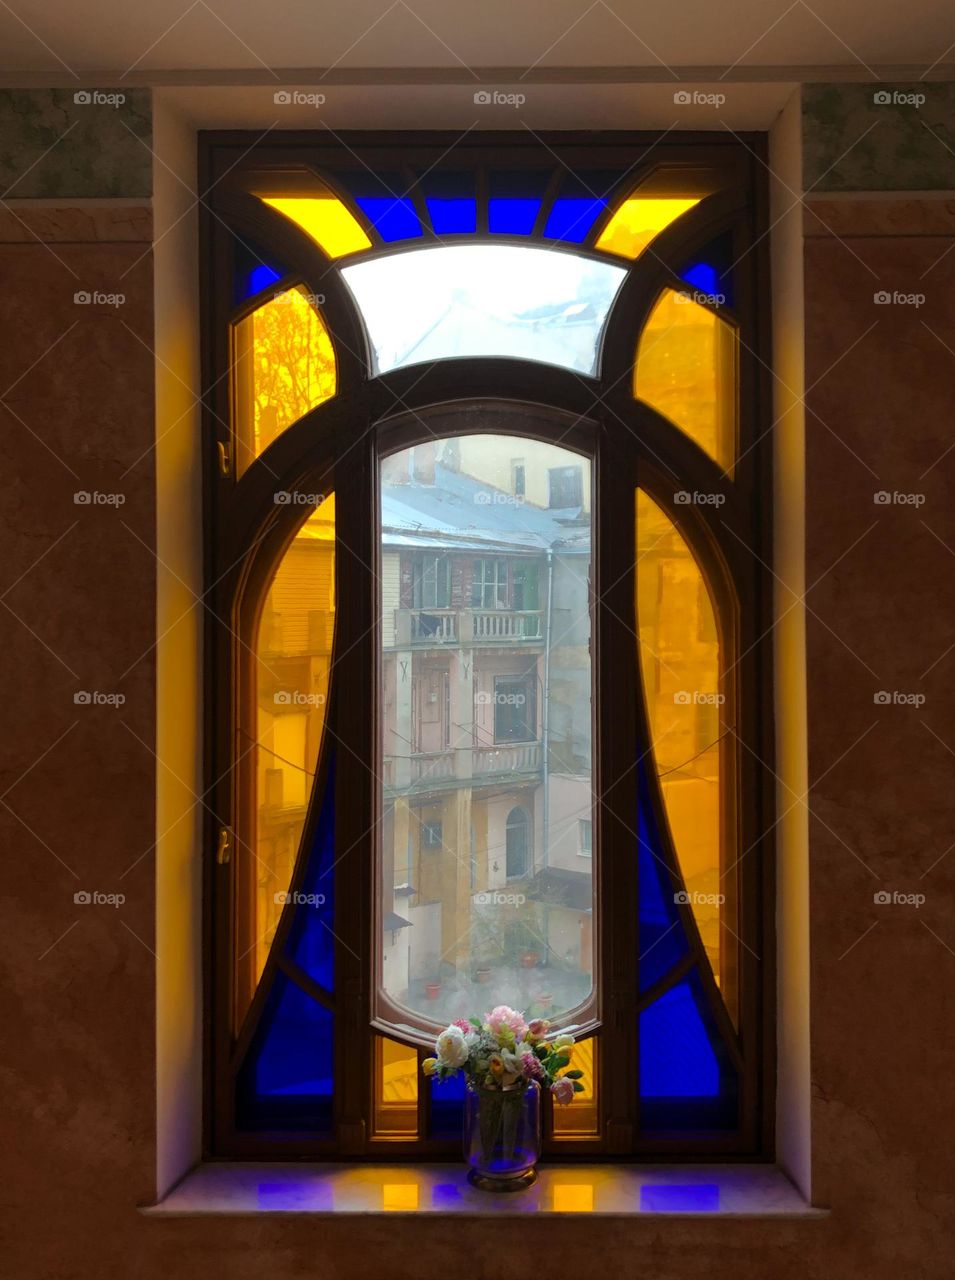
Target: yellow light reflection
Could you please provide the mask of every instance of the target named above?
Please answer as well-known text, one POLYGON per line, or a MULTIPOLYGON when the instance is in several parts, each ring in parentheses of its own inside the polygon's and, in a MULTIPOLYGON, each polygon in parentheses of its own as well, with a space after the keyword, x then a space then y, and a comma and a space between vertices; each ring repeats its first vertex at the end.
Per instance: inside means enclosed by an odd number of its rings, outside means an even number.
POLYGON ((309 197, 261 197, 265 203, 287 217, 307 233, 328 257, 334 259, 370 248, 371 241, 355 217, 339 198, 331 196, 309 197))
POLYGON ((418 1133, 418 1056, 416 1050, 383 1036, 375 1036, 375 1065, 374 1128, 376 1137, 416 1138, 418 1133))
POLYGON ((666 288, 652 310, 639 340, 634 375, 634 395, 661 413, 698 444, 724 471, 731 472, 735 460, 737 425, 737 335, 734 327, 680 292, 666 288))
POLYGON ((715 607, 698 560, 670 517, 640 488, 636 495, 636 609, 641 664, 655 765, 660 776, 666 814, 692 910, 717 982, 721 985, 729 1010, 735 1015, 734 905, 728 879, 721 880, 721 831, 735 819, 735 812, 726 812, 731 799, 724 777, 720 741, 729 719, 721 680, 722 662, 715 607))
POLYGON ((619 207, 597 240, 596 248, 630 260, 636 260, 657 235, 683 214, 699 203, 699 197, 681 198, 655 198, 634 196, 625 200, 619 207))
POLYGON ((255 808, 256 818, 254 855, 239 851, 251 860, 248 876, 239 876, 239 885, 247 885, 251 901, 240 905, 240 914, 254 950, 253 988, 261 975, 282 910, 296 860, 324 730, 334 626, 335 495, 327 495, 301 527, 278 564, 261 613, 254 645, 256 682, 255 808))
POLYGON ((327 329, 303 288, 297 287, 276 295, 234 326, 233 335, 234 405, 237 477, 288 427, 336 393, 337 376, 334 350, 327 329))
POLYGON ((417 1183, 393 1183, 382 1185, 382 1207, 384 1211, 416 1211, 419 1206, 419 1195, 420 1189, 417 1183))
POLYGON ((590 1184, 558 1184, 552 1188, 552 1207, 554 1212, 586 1213, 594 1211, 594 1186, 590 1184))

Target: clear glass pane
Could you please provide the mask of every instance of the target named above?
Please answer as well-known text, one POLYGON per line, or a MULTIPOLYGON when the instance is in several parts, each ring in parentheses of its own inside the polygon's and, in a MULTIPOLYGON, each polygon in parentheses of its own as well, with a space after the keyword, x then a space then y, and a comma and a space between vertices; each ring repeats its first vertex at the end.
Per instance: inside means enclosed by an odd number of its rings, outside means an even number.
POLYGON ((737 334, 734 327, 684 293, 666 288, 652 310, 639 340, 634 380, 634 394, 679 427, 727 472, 731 472, 735 461, 737 426, 737 334))
POLYGON ((304 289, 297 287, 279 293, 235 325, 233 331, 233 363, 235 414, 236 474, 241 474, 287 427, 336 393, 336 366, 334 352, 327 329, 304 289))
POLYGON ((417 1050, 383 1036, 375 1036, 375 1071, 374 1126, 376 1137, 416 1138, 418 1131, 418 1091, 419 1071, 417 1050))
POLYGON ((591 465, 583 456, 529 439, 480 435, 428 442, 381 460, 382 773, 381 856, 382 988, 404 1020, 423 1026, 477 1013, 501 1002, 556 1021, 589 998, 593 967, 591 852, 586 824, 592 820, 590 615, 591 465))
POLYGON ((324 731, 334 624, 335 513, 334 496, 329 494, 319 504, 289 545, 277 567, 260 616, 255 643, 256 708, 254 744, 249 744, 255 759, 255 848, 240 848, 240 856, 249 860, 248 874, 239 876, 239 884, 246 886, 252 901, 240 909, 240 924, 254 967, 251 988, 261 975, 286 898, 300 842, 324 731))
POLYGON ((622 267, 555 250, 486 244, 449 246, 405 252, 345 267, 341 273, 355 296, 371 339, 376 373, 417 363, 462 356, 509 356, 554 364, 589 374, 596 371, 598 345, 606 316, 626 273, 622 267))
POLYGON ((643 490, 636 490, 636 605, 642 673, 656 768, 659 773, 666 812, 689 902, 714 974, 731 1011, 735 1010, 735 904, 729 876, 721 877, 722 830, 730 828, 736 814, 728 811, 730 792, 724 773, 726 757, 720 745, 728 730, 716 612, 703 572, 688 543, 668 516, 643 490))

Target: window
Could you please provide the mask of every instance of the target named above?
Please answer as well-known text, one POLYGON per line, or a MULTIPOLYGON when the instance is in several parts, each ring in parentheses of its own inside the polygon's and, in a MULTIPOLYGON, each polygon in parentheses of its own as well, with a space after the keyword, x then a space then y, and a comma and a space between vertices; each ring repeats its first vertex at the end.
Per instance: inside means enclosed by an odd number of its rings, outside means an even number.
POLYGON ((537 674, 530 674, 520 677, 494 677, 494 739, 495 743, 516 742, 528 742, 537 740, 537 674))
POLYGON ((569 508, 581 506, 582 501, 582 472, 579 467, 571 466, 551 469, 549 473, 549 506, 553 508, 569 508))
POLYGON ((217 134, 203 140, 208 337, 204 384, 209 641, 208 729, 209 1151, 213 1156, 371 1160, 452 1155, 460 1138, 462 1091, 423 1079, 419 1068, 441 1026, 503 1001, 577 1029, 587 1089, 572 1109, 545 1117, 548 1149, 586 1158, 770 1156, 773 1101, 772 705, 771 440, 764 305, 765 172, 757 139, 470 135, 450 150, 438 139, 393 133, 380 140, 287 135, 280 146, 217 134))
POLYGON ((506 875, 509 880, 521 878, 528 874, 530 857, 529 816, 523 808, 513 808, 508 815, 506 825, 506 875))
POLYGON ((508 565, 506 560, 496 559, 480 559, 473 562, 472 601, 476 608, 495 609, 504 609, 508 607, 508 565))
POLYGON ((592 819, 581 819, 579 822, 579 853, 583 856, 592 856, 592 819))
POLYGON ((415 559, 413 566, 413 600, 415 608, 446 608, 450 605, 451 595, 451 582, 450 559, 445 556, 423 556, 415 559))

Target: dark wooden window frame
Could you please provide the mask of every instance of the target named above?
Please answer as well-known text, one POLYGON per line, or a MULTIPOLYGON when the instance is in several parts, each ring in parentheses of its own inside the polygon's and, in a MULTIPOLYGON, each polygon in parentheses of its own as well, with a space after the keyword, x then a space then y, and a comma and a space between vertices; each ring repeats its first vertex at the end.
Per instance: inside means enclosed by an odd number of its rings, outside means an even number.
MULTIPOLYGON (((378 729, 372 674, 376 668, 376 579, 378 461, 382 455, 434 436, 486 431, 562 444, 591 459, 594 470, 594 706, 613 706, 595 725, 593 865, 597 888, 595 984, 600 992, 587 1025, 599 1035, 601 1138, 557 1139, 545 1114, 546 1146, 562 1158, 772 1159, 775 1080, 771 423, 766 152, 764 136, 608 134, 488 135, 273 133, 268 140, 232 131, 200 138, 206 603, 205 1009, 206 1153, 210 1157, 457 1158, 457 1144, 428 1139, 376 1141, 372 1135, 374 1030, 390 1030, 372 1016, 379 929, 370 910, 377 882, 374 831, 378 729), (369 169, 410 174, 457 148, 480 168, 520 167, 548 152, 559 166, 628 170, 627 187, 653 168, 717 165, 732 172, 732 181, 662 233, 622 286, 606 328, 598 378, 512 359, 448 360, 370 378, 365 333, 337 270, 299 229, 248 194, 248 174, 340 165, 345 149, 369 169), (739 902, 739 1033, 723 1018, 740 1077, 740 1129, 732 1134, 640 1135, 637 1128, 636 1048, 638 1013, 660 990, 638 993, 634 939, 636 890, 634 766, 648 733, 633 633, 634 555, 629 537, 637 484, 657 500, 693 547, 714 592, 726 651, 739 654, 726 693, 736 701, 739 749, 723 749, 738 794, 739 902), (238 745, 253 705, 250 649, 258 608, 275 564, 297 529, 303 508, 273 501, 275 490, 337 493, 335 671, 327 711, 327 732, 341 763, 335 774, 336 844, 342 851, 337 888, 336 1013, 336 1141, 309 1134, 248 1134, 234 1128, 235 1074, 264 1003, 261 985, 241 1026, 233 1026, 236 985, 249 981, 235 961, 241 942, 235 916, 237 860, 222 850, 253 828, 238 745), (690 439, 630 394, 636 341, 662 286, 685 287, 677 274, 693 253, 724 233, 732 237, 741 348, 738 464, 730 480, 690 439), (234 307, 231 294, 233 236, 273 251, 290 269, 283 281, 321 294, 338 364, 338 394, 285 431, 236 483, 230 463, 229 325, 262 300, 234 307), (722 506, 673 505, 674 488, 721 494, 722 506)), ((301 847, 308 848, 328 774, 330 752, 323 750, 301 847)), ((676 862, 656 777, 650 798, 671 866, 676 862)), ((265 971, 283 966, 278 951, 292 921, 285 912, 265 971)), ((431 1091, 419 1089, 419 1131, 426 1134, 431 1091)), ((689 907, 680 909, 696 955, 702 947, 689 907)), ((302 882, 301 855, 290 887, 302 882)))

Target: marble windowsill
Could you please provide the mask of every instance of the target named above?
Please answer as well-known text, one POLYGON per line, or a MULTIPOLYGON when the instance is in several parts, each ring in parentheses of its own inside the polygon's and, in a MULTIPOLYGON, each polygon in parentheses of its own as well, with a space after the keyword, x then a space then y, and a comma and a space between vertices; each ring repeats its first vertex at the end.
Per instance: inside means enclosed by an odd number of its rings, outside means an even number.
POLYGON ((772 1165, 544 1165, 536 1185, 516 1193, 496 1196, 469 1186, 462 1167, 451 1164, 379 1165, 256 1164, 224 1162, 203 1164, 184 1177, 158 1204, 140 1210, 148 1216, 241 1215, 275 1213, 319 1215, 396 1213, 454 1215, 561 1213, 619 1216, 769 1217, 814 1218, 826 1216, 826 1211, 811 1207, 783 1172, 772 1165))

